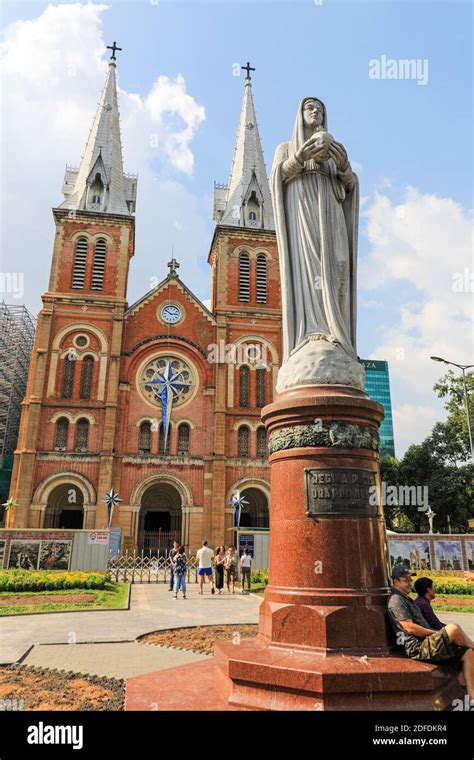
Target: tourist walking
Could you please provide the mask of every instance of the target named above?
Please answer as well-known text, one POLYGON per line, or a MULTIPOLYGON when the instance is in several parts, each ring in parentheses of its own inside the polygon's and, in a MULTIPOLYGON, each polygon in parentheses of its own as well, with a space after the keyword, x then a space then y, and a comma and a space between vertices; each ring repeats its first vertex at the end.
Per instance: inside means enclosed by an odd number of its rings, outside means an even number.
POLYGON ((235 581, 237 573, 237 565, 238 557, 234 546, 230 546, 226 553, 225 567, 226 575, 226 580, 228 593, 231 593, 230 586, 231 581, 232 583, 232 593, 235 594, 235 581))
POLYGON ((240 561, 240 568, 242 580, 242 593, 244 594, 250 592, 251 584, 251 566, 252 558, 249 552, 248 548, 244 548, 240 561), (246 593, 245 589, 245 584, 247 581, 248 590, 246 593))
POLYGON ((198 561, 198 574, 200 577, 200 594, 202 596, 205 576, 209 578, 211 585, 211 594, 215 593, 214 581, 212 567, 212 562, 214 558, 214 552, 208 546, 208 541, 204 540, 202 543, 202 547, 196 552, 196 558, 198 561))
POLYGON ((170 578, 169 591, 173 591, 174 587, 174 558, 177 553, 179 547, 179 543, 175 540, 173 543, 173 547, 169 550, 168 557, 170 569, 170 578))
POLYGON ((173 598, 178 599, 178 592, 180 587, 183 595, 183 599, 186 599, 186 581, 187 559, 184 546, 179 546, 178 550, 173 559, 174 589, 175 594, 173 598))
POLYGON ((216 587, 219 595, 223 593, 224 583, 224 572, 226 559, 225 548, 224 546, 220 546, 216 554, 215 559, 216 581, 216 587))

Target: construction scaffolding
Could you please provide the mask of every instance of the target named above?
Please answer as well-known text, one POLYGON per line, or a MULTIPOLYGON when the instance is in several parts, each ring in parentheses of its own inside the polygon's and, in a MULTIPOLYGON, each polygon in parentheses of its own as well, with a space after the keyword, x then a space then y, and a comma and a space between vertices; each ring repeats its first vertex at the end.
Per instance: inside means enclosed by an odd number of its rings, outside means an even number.
POLYGON ((21 405, 25 394, 28 375, 29 364, 34 341, 35 329, 34 319, 25 306, 17 305, 9 305, 2 301, 0 305, 0 486, 1 504, 8 496, 13 460, 13 454, 17 444, 21 412, 21 405))

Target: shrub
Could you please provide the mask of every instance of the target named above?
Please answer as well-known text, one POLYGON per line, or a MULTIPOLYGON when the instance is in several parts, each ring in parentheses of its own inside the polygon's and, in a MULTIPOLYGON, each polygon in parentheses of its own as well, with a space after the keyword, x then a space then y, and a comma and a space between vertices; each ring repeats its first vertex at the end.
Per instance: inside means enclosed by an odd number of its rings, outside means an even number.
POLYGON ((53 590, 80 588, 103 589, 106 583, 106 574, 97 572, 67 571, 31 571, 18 569, 0 570, 0 592, 13 592, 53 590))
POLYGON ((251 577, 252 582, 256 585, 267 586, 269 579, 268 573, 268 569, 264 568, 262 569, 257 569, 252 572, 251 577))

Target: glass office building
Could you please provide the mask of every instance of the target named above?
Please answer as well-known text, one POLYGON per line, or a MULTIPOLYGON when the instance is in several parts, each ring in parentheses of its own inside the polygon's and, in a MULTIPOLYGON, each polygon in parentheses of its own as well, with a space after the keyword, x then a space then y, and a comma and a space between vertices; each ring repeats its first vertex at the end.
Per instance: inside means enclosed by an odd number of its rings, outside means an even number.
POLYGON ((360 363, 365 367, 365 390, 371 399, 383 405, 385 413, 385 417, 380 427, 381 457, 387 456, 394 457, 395 455, 393 426, 389 375, 388 362, 384 361, 369 360, 359 359, 360 363))

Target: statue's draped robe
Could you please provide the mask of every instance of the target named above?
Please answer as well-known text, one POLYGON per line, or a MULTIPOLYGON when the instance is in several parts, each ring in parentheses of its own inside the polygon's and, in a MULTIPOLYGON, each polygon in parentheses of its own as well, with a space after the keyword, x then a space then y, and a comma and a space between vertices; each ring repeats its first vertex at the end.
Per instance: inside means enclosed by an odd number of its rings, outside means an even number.
MULTIPOLYGON (((305 141, 303 109, 306 98, 300 104, 291 142, 280 145, 276 150, 271 179, 282 282, 283 340, 284 351, 283 362, 312 336, 339 344, 349 357, 356 359, 356 274, 358 207, 358 181, 350 168, 345 174, 338 172, 335 162, 331 159, 318 164, 312 160, 305 162, 304 170, 287 179, 283 175, 283 163, 296 153, 305 141)), ((326 109, 322 128, 327 129, 326 109)))

